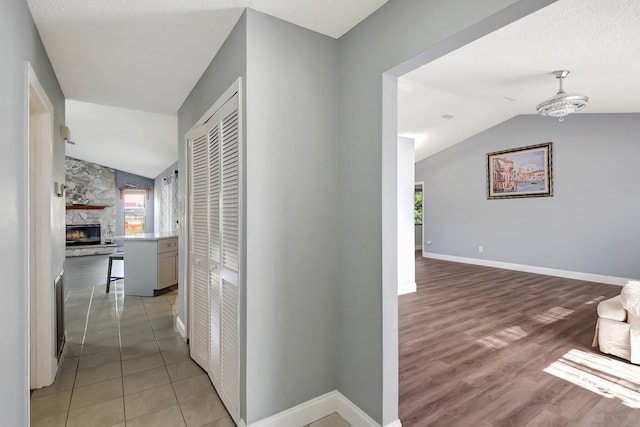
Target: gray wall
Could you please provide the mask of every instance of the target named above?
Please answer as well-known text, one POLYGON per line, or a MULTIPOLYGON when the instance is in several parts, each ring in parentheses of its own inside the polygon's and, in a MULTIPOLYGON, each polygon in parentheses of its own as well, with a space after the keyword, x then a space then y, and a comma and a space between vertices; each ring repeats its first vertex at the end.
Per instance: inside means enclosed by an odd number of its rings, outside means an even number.
MULTIPOLYGON (((243 289, 241 332, 247 346, 241 350, 241 416, 250 423, 335 388, 383 425, 397 420, 397 289, 383 302, 382 275, 382 91, 383 73, 425 51, 434 58, 520 17, 552 0, 523 0, 524 6, 484 19, 517 2, 513 0, 488 0, 483 2, 420 0, 391 1, 336 42, 251 11, 245 14, 179 111, 180 170, 186 170, 184 134, 239 76, 245 77, 246 171, 247 286, 243 289), (383 309, 391 314, 383 323, 383 309), (465 37, 451 37, 462 31, 465 37)), ((184 305, 181 301, 180 316, 184 320, 184 305)), ((387 138, 397 140, 394 130, 387 138)), ((186 184, 181 180, 181 198, 186 184)))
POLYGON ((251 373, 247 380, 247 422, 251 423, 336 389, 335 353, 337 264, 337 133, 337 44, 335 40, 254 11, 247 10, 247 131, 246 137, 247 259, 247 371, 251 373))
POLYGON ((426 218, 425 240, 431 240, 433 245, 425 247, 428 252, 629 278, 640 278, 640 266, 636 260, 640 249, 640 230, 637 225, 640 208, 640 188, 637 184, 637 164, 640 157, 640 114, 579 114, 568 117, 564 122, 532 115, 518 116, 416 164, 416 179, 425 181, 426 218), (553 141, 553 169, 554 197, 494 200, 486 200, 486 153, 500 150, 541 143, 553 141), (478 253, 478 245, 484 245, 484 253, 478 253))
MULTIPOLYGON (((116 170, 115 175, 116 209, 116 226, 115 235, 120 236, 124 235, 124 201, 120 196, 120 188, 128 184, 132 184, 137 185, 140 189, 149 188, 150 190, 146 204, 145 233, 154 233, 154 180, 152 179, 122 171, 116 170)), ((123 242, 121 240, 117 242, 121 245, 123 242)))
POLYGON ((422 239, 422 225, 415 225, 415 246, 417 247, 422 245, 421 241, 422 239))
MULTIPOLYGON (((247 349, 242 351, 243 364, 252 375, 247 378, 243 369, 241 381, 242 418, 251 423, 335 389, 335 303, 337 235, 336 206, 337 176, 336 144, 337 98, 337 41, 248 9, 222 49, 179 112, 179 134, 181 138, 238 76, 245 77, 245 118, 252 118, 245 129, 246 141, 246 283, 243 291, 242 332, 247 349)), ((186 166, 184 144, 181 140, 180 162, 186 166)))
MULTIPOLYGON (((4 203, 0 220, 1 249, 0 268, 3 273, 3 308, 0 312, 0 324, 4 325, 1 335, 4 350, 0 355, 0 377, 2 381, 0 388, 0 411, 5 425, 20 426, 28 425, 28 401, 29 397, 28 368, 27 296, 26 269, 27 198, 26 185, 27 144, 25 131, 27 106, 26 101, 26 72, 25 61, 30 61, 38 77, 54 106, 54 181, 64 182, 64 143, 55 130, 64 122, 64 98, 26 4, 25 0, 3 0, 0 9, 0 51, 2 55, 0 67, 0 127, 3 133, 2 142, 4 188, 3 193, 4 203)), ((55 242, 52 261, 54 271, 62 269, 64 261, 64 198, 58 198, 59 221, 54 230, 54 236, 60 235, 60 242, 55 242)))
MULTIPOLYGON (((246 76, 246 15, 244 13, 215 57, 178 111, 178 133, 179 171, 185 171, 183 179, 179 179, 179 202, 184 207, 186 200, 187 181, 186 176, 187 167, 186 146, 185 138, 188 131, 238 78, 246 76)), ((185 210, 180 208, 180 222, 184 225, 180 228, 179 237, 179 295, 178 299, 179 317, 182 322, 186 323, 184 284, 186 280, 187 265, 185 261, 188 248, 186 244, 186 232, 185 210)), ((246 420, 246 390, 245 386, 246 364, 245 344, 244 339, 246 335, 246 325, 244 321, 246 309, 246 294, 245 289, 241 289, 241 364, 240 395, 241 417, 246 420)), ((246 100, 241 100, 243 106, 246 100)))

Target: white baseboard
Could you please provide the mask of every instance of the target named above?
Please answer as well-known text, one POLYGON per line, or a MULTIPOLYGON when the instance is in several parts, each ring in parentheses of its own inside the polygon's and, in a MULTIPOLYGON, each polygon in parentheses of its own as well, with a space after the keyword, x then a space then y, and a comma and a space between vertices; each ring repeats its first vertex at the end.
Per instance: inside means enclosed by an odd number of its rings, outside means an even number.
POLYGON ((176 328, 180 335, 185 341, 187 338, 186 328, 184 324, 179 316, 176 316, 176 328))
MULTIPOLYGON (((334 390, 291 408, 269 417, 250 424, 247 426, 242 419, 240 423, 240 427, 300 427, 311 423, 336 412, 354 427, 380 427, 380 425, 338 391, 334 390)), ((384 427, 402 427, 400 421, 397 420, 384 427)))
POLYGON ((415 248, 415 250, 421 250, 422 248, 422 246, 420 245, 416 245, 415 248))
POLYGON ((631 279, 619 277, 580 272, 534 266, 511 263, 482 259, 456 256, 433 253, 423 252, 423 257, 428 258, 457 262, 478 265, 539 274, 585 281, 621 286, 631 279))
POLYGON ((398 286, 398 295, 402 295, 411 293, 415 293, 417 290, 417 286, 415 282, 411 282, 413 283, 406 283, 398 286))
POLYGON ((336 407, 335 411, 354 427, 380 427, 380 425, 376 422, 367 414, 338 391, 334 391, 335 395, 336 407))
POLYGON ((299 427, 304 426, 335 412, 335 391, 333 391, 310 400, 264 419, 255 422, 248 425, 248 427, 299 427))

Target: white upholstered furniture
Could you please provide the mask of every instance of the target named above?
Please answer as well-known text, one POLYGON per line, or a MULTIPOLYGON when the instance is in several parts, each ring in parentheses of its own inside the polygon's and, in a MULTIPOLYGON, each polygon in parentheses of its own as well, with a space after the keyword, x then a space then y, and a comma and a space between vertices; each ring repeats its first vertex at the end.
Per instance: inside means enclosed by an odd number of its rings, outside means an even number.
POLYGON ((640 364, 640 281, 629 281, 623 288, 621 294, 599 303, 597 309, 598 317, 594 339, 593 346, 598 346, 601 352, 629 360, 635 364, 640 364))

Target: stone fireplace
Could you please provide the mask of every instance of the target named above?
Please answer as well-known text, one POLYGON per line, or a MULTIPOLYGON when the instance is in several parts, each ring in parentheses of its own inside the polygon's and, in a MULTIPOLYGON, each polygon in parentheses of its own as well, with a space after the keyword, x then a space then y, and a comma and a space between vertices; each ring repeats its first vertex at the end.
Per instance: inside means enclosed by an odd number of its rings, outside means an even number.
POLYGON ((115 212, 116 200, 115 170, 101 165, 73 158, 67 157, 65 161, 66 177, 66 206, 67 244, 66 253, 67 257, 113 253, 116 245, 111 242, 105 245, 105 241, 110 240, 115 229, 116 216, 115 212))

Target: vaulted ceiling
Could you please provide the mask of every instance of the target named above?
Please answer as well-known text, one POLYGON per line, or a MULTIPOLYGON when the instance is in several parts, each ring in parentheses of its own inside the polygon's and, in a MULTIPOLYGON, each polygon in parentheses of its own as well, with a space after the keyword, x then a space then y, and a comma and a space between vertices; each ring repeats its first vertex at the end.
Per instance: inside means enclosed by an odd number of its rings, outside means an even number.
POLYGON ((399 134, 416 138, 416 160, 422 159, 519 114, 536 114, 536 104, 558 92, 558 81, 550 72, 560 69, 571 70, 564 83, 566 91, 587 95, 590 103, 581 113, 615 113, 640 112, 640 0, 561 0, 469 44, 410 73, 399 79, 399 134))
MULTIPOLYGON (((362 0, 345 2, 341 0, 140 0, 131 3, 118 0, 27 0, 66 98, 80 102, 69 107, 68 121, 77 147, 69 147, 68 152, 81 158, 91 151, 96 159, 110 159, 102 164, 146 176, 160 172, 177 158, 176 147, 169 147, 178 135, 164 138, 136 135, 114 119, 110 127, 119 138, 95 131, 99 126, 88 125, 88 112, 83 116, 77 114, 78 108, 93 111, 93 121, 100 120, 105 105, 124 108, 115 117, 129 109, 161 114, 150 121, 164 118, 166 130, 175 128, 176 112, 239 18, 244 8, 249 7, 337 39, 388 0, 362 0), (144 169, 122 163, 116 154, 133 145, 140 145, 141 152, 156 152, 155 164, 144 169)), ((534 114, 537 103, 557 93, 557 81, 550 73, 558 68, 571 70, 565 82, 565 90, 589 95, 589 104, 583 113, 640 112, 640 54, 640 2, 635 0, 560 0, 558 2, 446 55, 399 79, 399 134, 416 138, 416 160, 422 159, 519 114, 534 114)))
POLYGON ((29 6, 66 98, 87 102, 161 113, 175 113, 209 64, 240 17, 244 9, 248 7, 334 38, 338 38, 384 4, 387 0, 139 0, 132 1, 111 0, 26 0, 29 6))
POLYGON ((177 160, 177 124, 176 113, 239 19, 244 9, 248 7, 334 38, 338 38, 383 5, 387 0, 137 0, 133 1, 111 0, 27 0, 30 9, 65 96, 69 101, 67 108, 67 122, 76 146, 67 145, 67 154, 76 157, 147 177, 154 177, 177 160), (158 135, 158 129, 166 130, 164 134, 158 135))

